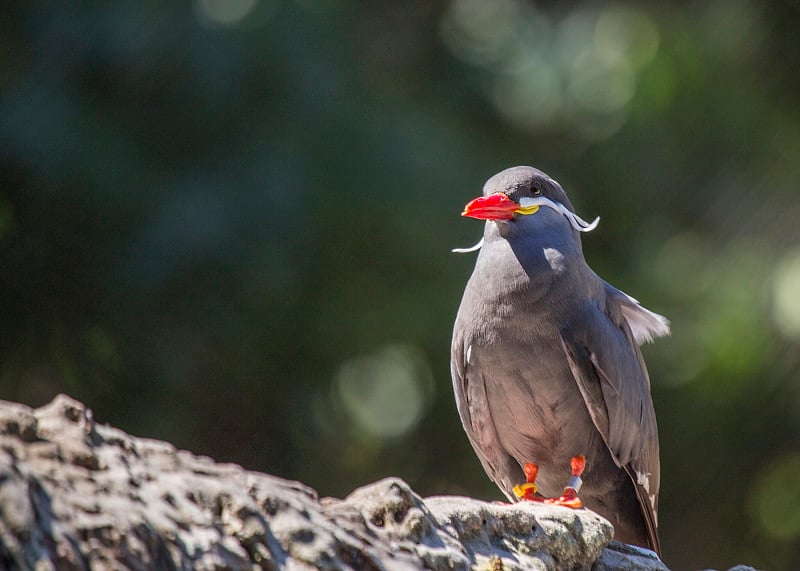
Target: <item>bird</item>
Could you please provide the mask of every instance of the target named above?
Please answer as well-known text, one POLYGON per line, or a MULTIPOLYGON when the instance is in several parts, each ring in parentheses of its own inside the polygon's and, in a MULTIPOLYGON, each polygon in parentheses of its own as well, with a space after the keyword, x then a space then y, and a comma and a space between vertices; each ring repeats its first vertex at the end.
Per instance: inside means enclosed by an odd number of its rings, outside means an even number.
POLYGON ((512 503, 526 499, 592 509, 614 525, 616 540, 661 553, 657 520, 660 477, 659 440, 649 376, 639 345, 670 333, 669 321, 599 277, 586 263, 580 235, 598 226, 599 218, 590 223, 579 217, 561 185, 542 171, 527 165, 505 169, 487 180, 482 195, 468 203, 461 215, 486 221, 482 240, 476 247, 456 251, 479 251, 473 272, 467 282, 454 324, 451 353, 451 373, 458 412, 469 440, 487 474, 512 503))

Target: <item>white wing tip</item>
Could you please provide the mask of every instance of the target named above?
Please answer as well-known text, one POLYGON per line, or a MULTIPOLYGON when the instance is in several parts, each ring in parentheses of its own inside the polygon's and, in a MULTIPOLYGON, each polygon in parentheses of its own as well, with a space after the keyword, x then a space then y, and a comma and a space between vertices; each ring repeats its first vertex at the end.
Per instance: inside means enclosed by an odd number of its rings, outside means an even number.
POLYGON ((666 336, 670 334, 670 321, 665 317, 649 310, 640 305, 639 302, 630 296, 627 296, 632 303, 629 305, 622 305, 621 310, 629 325, 636 341, 640 344, 651 342, 656 338, 666 336))

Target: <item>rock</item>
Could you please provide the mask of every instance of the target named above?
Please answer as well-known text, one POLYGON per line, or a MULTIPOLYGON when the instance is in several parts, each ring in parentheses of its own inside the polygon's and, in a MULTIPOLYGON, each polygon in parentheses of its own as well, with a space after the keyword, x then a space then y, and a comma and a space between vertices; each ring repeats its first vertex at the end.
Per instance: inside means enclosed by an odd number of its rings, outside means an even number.
POLYGON ((592 571, 636 571, 640 570, 655 571, 669 571, 666 565, 658 558, 654 552, 629 545, 616 541, 612 541, 607 545, 599 559, 592 569, 592 571))
POLYGON ((0 569, 77 569, 233 569, 305 569, 386 571, 401 570, 480 570, 493 571, 579 569, 668 569, 653 554, 611 541, 614 531, 608 522, 591 511, 536 504, 498 505, 461 497, 434 497, 423 500, 398 478, 388 478, 356 490, 345 499, 321 498, 310 487, 191 454, 164 442, 133 437, 113 427, 96 424, 89 408, 63 394, 37 410, 0 400, 0 569))

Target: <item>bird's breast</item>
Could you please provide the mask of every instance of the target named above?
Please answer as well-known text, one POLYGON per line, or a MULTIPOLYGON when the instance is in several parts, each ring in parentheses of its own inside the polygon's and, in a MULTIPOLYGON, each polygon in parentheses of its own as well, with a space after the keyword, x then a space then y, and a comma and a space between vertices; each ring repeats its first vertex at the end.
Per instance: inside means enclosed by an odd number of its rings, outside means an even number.
POLYGON ((585 454, 597 444, 592 441, 597 435, 579 389, 572 375, 561 341, 561 330, 585 299, 578 287, 585 263, 579 255, 553 244, 497 240, 484 245, 464 294, 456 328, 463 333, 470 381, 484 384, 485 403, 502 447, 521 464, 528 462, 539 463, 543 481, 561 478, 572 456, 585 454))
POLYGON ((560 338, 560 322, 562 318, 546 297, 519 299, 526 297, 523 290, 482 305, 466 334, 465 355, 472 382, 484 383, 485 403, 502 447, 521 464, 535 462, 540 465, 542 483, 546 484, 550 479, 564 483, 570 458, 593 450, 598 444, 592 441, 597 435, 579 389, 572 375, 560 338))
POLYGON ((596 446, 592 440, 596 434, 581 395, 561 349, 554 340, 542 337, 524 339, 510 331, 503 329, 495 331, 493 342, 485 345, 475 342, 468 348, 469 366, 477 369, 485 386, 486 403, 502 447, 521 464, 532 462, 539 464, 545 481, 551 476, 556 480, 561 480, 572 456, 589 453, 596 446))

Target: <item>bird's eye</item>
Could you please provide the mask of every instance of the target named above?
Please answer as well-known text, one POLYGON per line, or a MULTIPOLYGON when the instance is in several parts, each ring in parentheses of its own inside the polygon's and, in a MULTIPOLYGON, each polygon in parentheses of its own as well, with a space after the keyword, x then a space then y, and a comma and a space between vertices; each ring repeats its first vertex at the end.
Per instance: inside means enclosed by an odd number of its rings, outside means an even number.
POLYGON ((540 183, 536 182, 534 183, 533 183, 531 191, 534 196, 539 196, 543 194, 542 186, 540 183))

